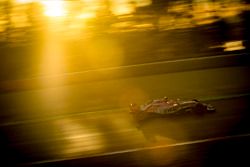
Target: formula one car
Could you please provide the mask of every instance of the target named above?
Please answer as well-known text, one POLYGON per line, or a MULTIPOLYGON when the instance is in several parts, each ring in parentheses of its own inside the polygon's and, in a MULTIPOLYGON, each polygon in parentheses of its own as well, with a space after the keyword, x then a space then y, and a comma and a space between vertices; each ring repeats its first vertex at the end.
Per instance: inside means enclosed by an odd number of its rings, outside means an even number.
POLYGON ((170 116, 188 114, 202 115, 206 113, 212 113, 216 111, 216 110, 212 105, 201 102, 200 101, 195 99, 191 100, 170 99, 166 97, 165 97, 161 99, 152 100, 144 104, 140 105, 133 103, 130 104, 130 113, 132 114, 136 121, 142 121, 153 116, 170 116))

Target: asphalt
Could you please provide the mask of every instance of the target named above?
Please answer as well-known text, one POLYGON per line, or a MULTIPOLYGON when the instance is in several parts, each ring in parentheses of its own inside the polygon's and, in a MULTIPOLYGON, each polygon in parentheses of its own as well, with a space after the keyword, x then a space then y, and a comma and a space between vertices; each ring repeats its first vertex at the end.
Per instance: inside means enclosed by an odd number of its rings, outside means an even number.
POLYGON ((53 87, 76 84, 81 84, 81 83, 105 81, 133 77, 147 76, 161 74, 173 73, 185 71, 202 70, 217 68, 230 67, 248 67, 250 63, 249 54, 245 53, 237 54, 232 54, 191 58, 155 62, 115 67, 104 68, 66 73, 25 78, 0 81, 0 93, 9 92, 13 92, 18 91, 39 89, 53 87))
MULTIPOLYGON (((41 89, 31 89, 13 92, 2 93, 0 96, 1 113, 2 124, 10 122, 37 119, 46 119, 51 117, 70 114, 103 110, 107 110, 115 108, 125 108, 132 102, 141 103, 149 99, 157 98, 166 96, 176 98, 191 98, 206 99, 221 96, 249 93, 249 66, 237 66, 235 67, 230 67, 209 69, 162 74, 146 76, 122 78, 89 82, 84 82, 76 84, 58 86, 56 87, 49 87, 41 89)), ((40 81, 44 85, 53 83, 53 81, 45 79, 40 81)), ((64 81, 58 80, 54 80, 54 82, 59 83, 64 81)))
POLYGON ((94 166, 107 165, 116 166, 119 164, 122 166, 163 166, 168 165, 187 166, 203 166, 225 162, 227 164, 231 162, 237 163, 236 160, 243 160, 239 164, 245 163, 249 164, 247 157, 243 151, 246 151, 249 146, 250 129, 249 122, 250 117, 249 112, 249 95, 243 97, 212 101, 209 102, 217 108, 217 112, 213 114, 200 117, 190 115, 181 117, 171 118, 157 118, 149 120, 143 124, 138 128, 129 114, 127 110, 114 110, 100 114, 96 112, 51 120, 46 120, 34 123, 19 124, 1 127, 1 129, 7 139, 3 146, 8 148, 2 150, 8 159, 10 165, 33 166, 76 166, 81 165, 94 166), (235 157, 235 159, 227 159, 226 156, 235 157))
MULTIPOLYGON (((211 159, 208 164, 213 162, 219 155, 213 156, 217 144, 223 148, 229 145, 233 145, 233 152, 229 156, 240 155, 246 161, 244 154, 234 152, 241 148, 245 150, 248 146, 246 142, 250 132, 249 127, 249 66, 234 66, 232 67, 216 68, 146 76, 122 78, 110 80, 106 80, 47 88, 4 93, 0 94, 1 116, 1 140, 2 154, 1 158, 11 166, 18 164, 27 166, 34 165, 49 166, 54 165, 77 166, 84 164, 88 166, 99 166, 103 164, 116 166, 120 163, 124 166, 160 166, 168 164, 184 165, 193 163, 198 166, 197 162, 206 164, 203 158, 211 159), (138 127, 129 113, 128 104, 132 102, 140 103, 150 99, 166 96, 173 98, 195 98, 200 99, 215 106, 218 112, 200 117, 188 116, 171 119, 153 119, 138 127), (173 149, 169 158, 169 148, 173 149), (206 152, 211 149, 211 153, 206 152)), ((228 155, 222 148, 218 150, 228 155)))

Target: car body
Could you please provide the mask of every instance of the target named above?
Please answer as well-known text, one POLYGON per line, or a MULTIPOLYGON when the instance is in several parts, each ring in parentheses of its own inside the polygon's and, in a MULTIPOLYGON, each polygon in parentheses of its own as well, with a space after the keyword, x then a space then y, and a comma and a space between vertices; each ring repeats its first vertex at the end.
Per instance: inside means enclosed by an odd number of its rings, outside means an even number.
POLYGON ((211 104, 207 104, 195 99, 189 100, 173 99, 169 99, 165 97, 161 99, 152 100, 144 104, 140 105, 133 103, 130 104, 130 112, 136 120, 137 121, 142 121, 153 116, 172 116, 188 114, 202 115, 206 113, 212 113, 216 111, 216 110, 211 104))

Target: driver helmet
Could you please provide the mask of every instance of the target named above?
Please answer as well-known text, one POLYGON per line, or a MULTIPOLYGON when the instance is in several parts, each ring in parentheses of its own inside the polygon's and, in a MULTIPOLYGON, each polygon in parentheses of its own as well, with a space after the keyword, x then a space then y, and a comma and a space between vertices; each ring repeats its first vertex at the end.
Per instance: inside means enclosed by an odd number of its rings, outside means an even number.
POLYGON ((164 101, 168 101, 168 97, 164 96, 163 99, 164 101))

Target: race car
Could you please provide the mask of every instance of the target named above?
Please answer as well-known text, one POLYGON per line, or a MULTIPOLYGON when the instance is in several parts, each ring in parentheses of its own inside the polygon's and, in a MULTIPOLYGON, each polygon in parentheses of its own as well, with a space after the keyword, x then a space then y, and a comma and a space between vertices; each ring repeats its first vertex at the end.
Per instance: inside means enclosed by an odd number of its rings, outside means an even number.
POLYGON ((189 114, 202 115, 206 113, 212 113, 216 111, 215 107, 210 104, 207 104, 200 101, 196 99, 188 100, 174 99, 170 99, 166 97, 160 99, 152 100, 144 104, 140 105, 133 103, 130 104, 130 113, 132 114, 136 121, 142 121, 153 116, 171 116, 189 114))

